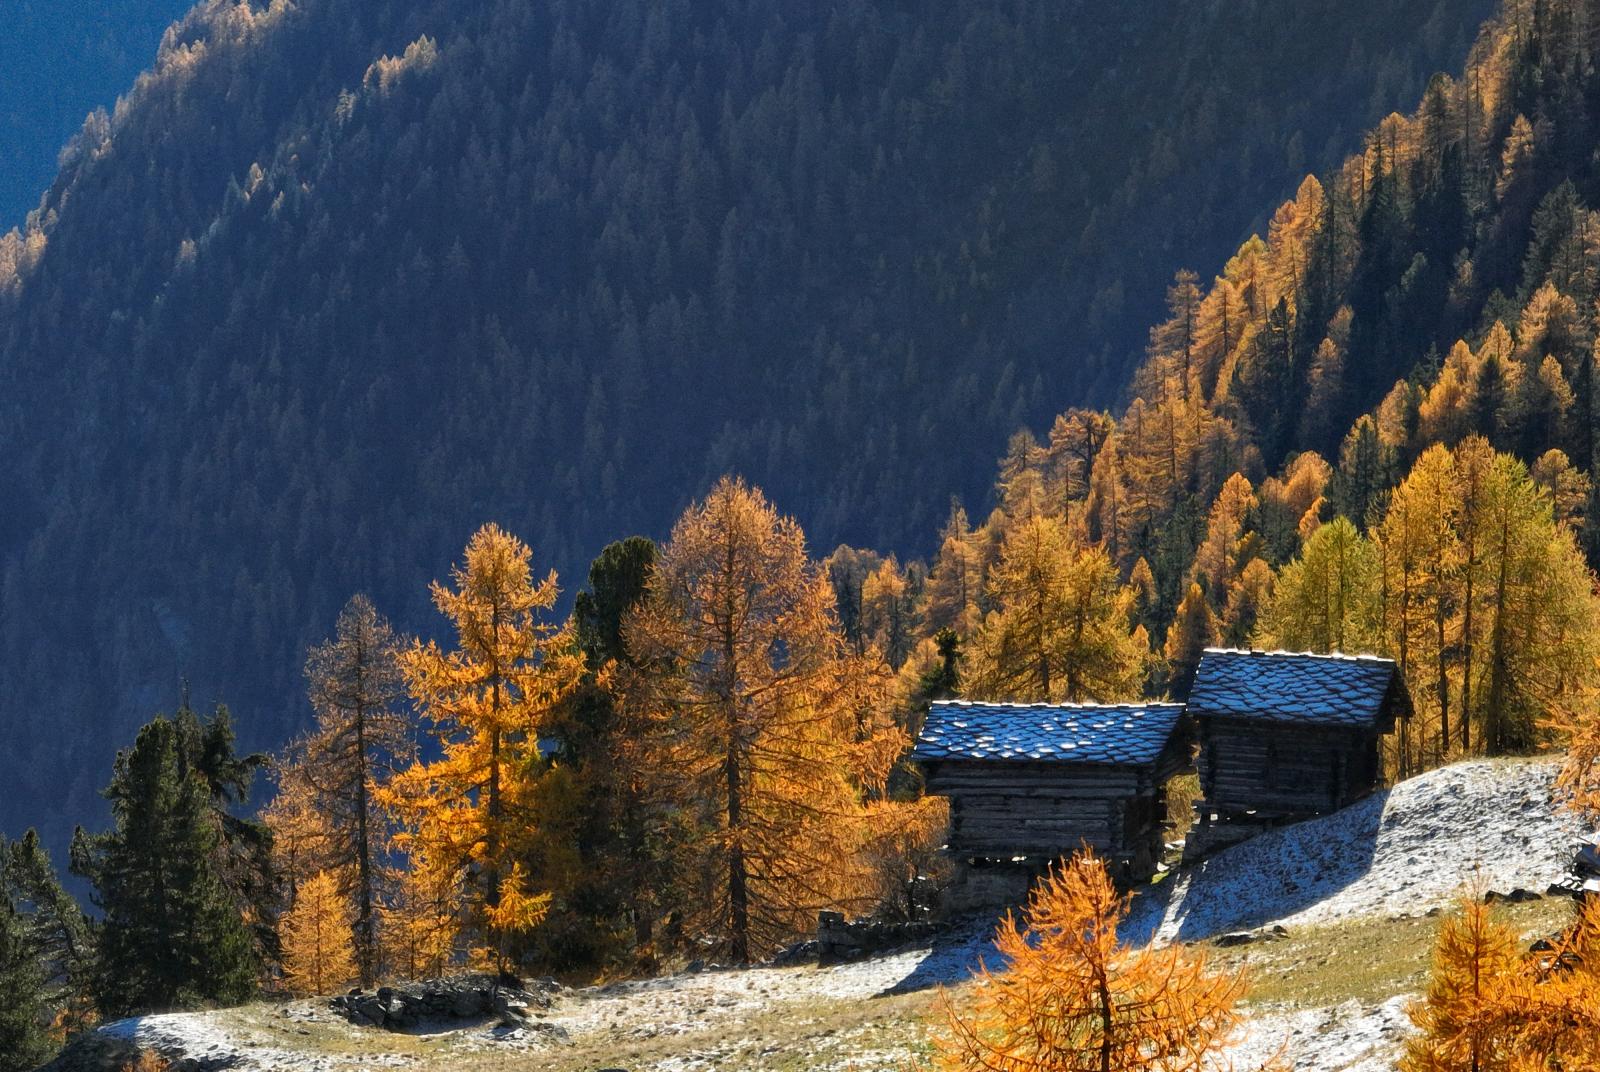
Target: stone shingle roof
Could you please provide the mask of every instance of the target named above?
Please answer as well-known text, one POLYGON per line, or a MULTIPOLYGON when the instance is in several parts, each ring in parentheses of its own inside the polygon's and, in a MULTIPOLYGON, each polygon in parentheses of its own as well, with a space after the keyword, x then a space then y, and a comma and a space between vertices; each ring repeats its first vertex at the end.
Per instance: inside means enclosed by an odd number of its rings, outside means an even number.
MULTIPOLYGON (((1226 717, 1287 723, 1348 727, 1369 727, 1385 720, 1385 701, 1396 678, 1396 665, 1392 660, 1371 656, 1207 649, 1202 655, 1188 701, 1188 711, 1194 718, 1226 717)), ((1399 686, 1401 703, 1394 713, 1408 716, 1410 707, 1403 702, 1403 686, 1399 686)))
POLYGON ((1151 703, 1104 705, 1028 704, 943 701, 933 703, 912 756, 923 761, 948 759, 1144 765, 1155 762, 1167 744, 1185 709, 1177 703, 1151 703))

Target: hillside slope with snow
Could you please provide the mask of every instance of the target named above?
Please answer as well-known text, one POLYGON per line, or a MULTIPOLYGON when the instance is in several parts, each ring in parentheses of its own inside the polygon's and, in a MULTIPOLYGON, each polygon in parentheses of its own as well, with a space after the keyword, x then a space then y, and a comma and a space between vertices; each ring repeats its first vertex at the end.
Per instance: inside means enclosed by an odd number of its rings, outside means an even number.
POLYGON ((1124 932, 1132 939, 1197 940, 1268 924, 1307 925, 1366 915, 1415 913, 1448 903, 1469 887, 1506 892, 1518 887, 1541 893, 1564 873, 1574 846, 1587 832, 1574 817, 1551 806, 1557 764, 1549 761, 1482 761, 1462 762, 1423 774, 1330 815, 1264 834, 1225 850, 1138 896, 1124 932))
MULTIPOLYGON (((1290 1066, 1302 1072, 1375 1072, 1392 1067, 1409 1028, 1404 1008, 1424 979, 1435 921, 1425 915, 1475 883, 1487 889, 1542 891, 1562 874, 1582 828, 1552 804, 1553 761, 1470 761, 1425 774, 1338 813, 1257 837, 1139 893, 1129 916, 1128 936, 1196 941, 1247 928, 1282 924, 1288 937, 1214 951, 1219 967, 1247 966, 1256 982, 1248 1031, 1237 1041, 1235 1067, 1252 1068, 1285 1044, 1290 1066)), ((120 1021, 103 1030, 167 1055, 240 1072, 502 1069, 511 1072, 617 1067, 665 1072, 735 1069, 832 1072, 905 1069, 926 1053, 928 1023, 937 1016, 940 986, 957 999, 981 960, 995 960, 988 922, 954 929, 937 941, 849 964, 715 971, 562 991, 532 1031, 478 1027, 393 1034, 350 1026, 317 1001, 120 1021)), ((1531 935, 1558 925, 1569 909, 1552 899, 1509 908, 1511 921, 1531 935)))

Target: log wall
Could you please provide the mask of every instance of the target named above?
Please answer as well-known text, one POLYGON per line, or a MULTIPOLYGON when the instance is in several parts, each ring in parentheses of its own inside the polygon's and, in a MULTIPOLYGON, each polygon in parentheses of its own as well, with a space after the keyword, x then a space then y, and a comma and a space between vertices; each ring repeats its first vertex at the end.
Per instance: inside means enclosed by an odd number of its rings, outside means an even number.
POLYGON ((1199 771, 1204 802, 1199 807, 1221 812, 1253 810, 1267 815, 1300 816, 1332 812, 1375 789, 1380 779, 1377 731, 1345 728, 1283 725, 1210 718, 1201 720, 1199 771))
POLYGON ((1079 850, 1085 844, 1108 860, 1129 881, 1148 879, 1159 859, 1164 832, 1165 796, 1154 766, 1147 768, 1079 764, 943 760, 924 764, 928 793, 949 797, 951 812, 949 852, 960 859, 1051 861, 1079 850))

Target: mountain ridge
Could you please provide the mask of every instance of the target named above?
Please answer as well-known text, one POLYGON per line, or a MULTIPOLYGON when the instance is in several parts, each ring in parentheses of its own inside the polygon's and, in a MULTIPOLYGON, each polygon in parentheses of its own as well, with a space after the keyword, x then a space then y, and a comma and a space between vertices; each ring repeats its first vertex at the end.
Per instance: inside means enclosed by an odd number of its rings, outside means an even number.
MULTIPOLYGON (((367 589, 407 628, 430 623, 424 581, 442 575, 468 530, 491 517, 519 531, 570 580, 602 542, 635 529, 657 531, 713 475, 734 469, 761 483, 826 546, 842 539, 916 553, 953 492, 976 503, 1005 436, 1074 400, 1112 397, 1139 331, 1074 361, 1075 339, 1148 320, 1136 297, 1183 260, 1145 267, 1141 235, 1191 225, 1248 188, 1288 185, 1344 128, 1321 103, 1403 95, 1468 41, 1486 2, 1380 12, 1346 25, 1343 5, 1296 6, 1296 31, 1273 2, 1203 7, 1161 24, 1158 4, 1110 18, 1090 7, 983 3, 957 13, 856 2, 824 16, 767 3, 625 4, 600 14, 557 3, 205 3, 169 32, 156 70, 78 137, 34 227, 0 242, 0 436, 15 454, 0 491, 15 507, 0 528, 0 666, 23 685, 0 715, 21 745, 3 775, 86 816, 115 742, 192 680, 198 696, 234 701, 248 743, 272 746, 303 720, 297 666, 349 591, 367 589), (1217 42, 1244 35, 1264 51, 1299 49, 1274 79, 1316 92, 1275 118, 1248 61, 1233 67, 1251 88, 1233 92, 1217 42), (1139 41, 1147 64, 1097 71, 1077 128, 1059 113, 1094 56, 1139 41), (1350 25, 1375 58, 1327 57, 1326 26, 1350 25), (1170 122, 1128 123, 1167 96, 1170 122), (1115 182, 1118 194, 1080 215, 1079 200, 1115 182)), ((0 821, 15 827, 44 818, 30 808, 0 821)))

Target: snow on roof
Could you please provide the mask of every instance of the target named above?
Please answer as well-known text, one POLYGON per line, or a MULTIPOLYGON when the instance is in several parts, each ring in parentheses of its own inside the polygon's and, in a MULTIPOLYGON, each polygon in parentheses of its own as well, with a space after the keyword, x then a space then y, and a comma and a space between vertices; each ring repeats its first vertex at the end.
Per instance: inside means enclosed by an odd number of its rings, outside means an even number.
POLYGON ((1182 703, 1090 704, 1031 704, 942 701, 933 703, 912 755, 919 760, 974 760, 1143 765, 1156 762, 1183 713, 1182 703))
POLYGON ((1370 726, 1380 720, 1396 671, 1395 661, 1375 656, 1213 648, 1203 651, 1188 701, 1189 713, 1198 718, 1214 716, 1294 723, 1355 727, 1370 726))

